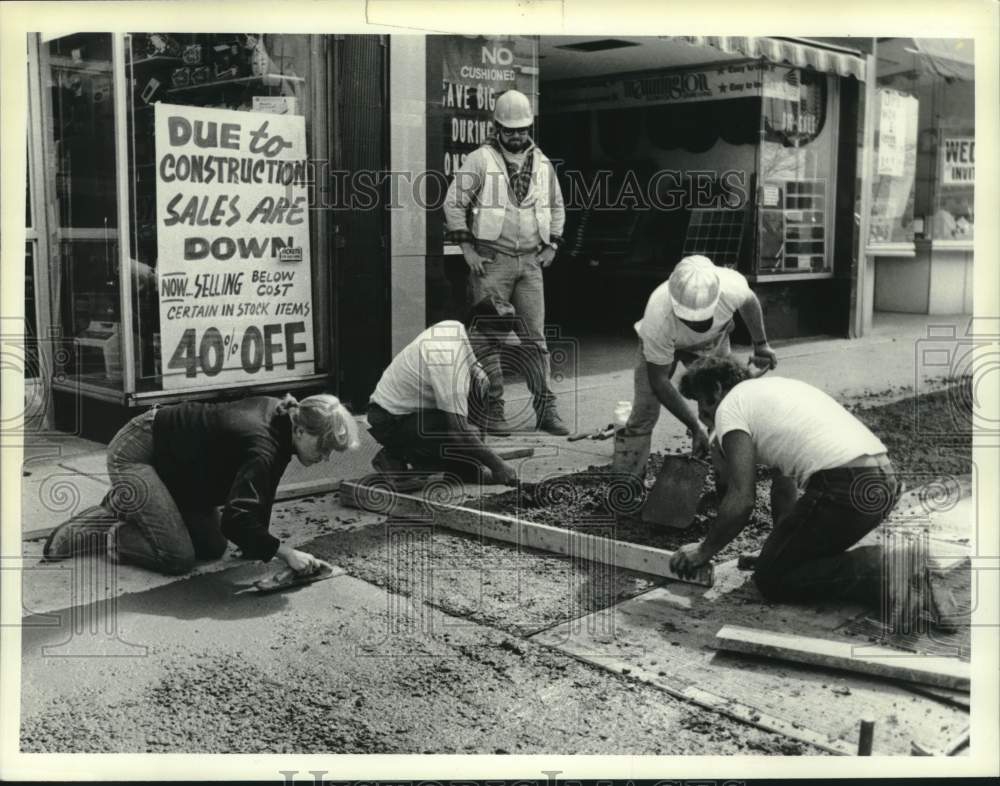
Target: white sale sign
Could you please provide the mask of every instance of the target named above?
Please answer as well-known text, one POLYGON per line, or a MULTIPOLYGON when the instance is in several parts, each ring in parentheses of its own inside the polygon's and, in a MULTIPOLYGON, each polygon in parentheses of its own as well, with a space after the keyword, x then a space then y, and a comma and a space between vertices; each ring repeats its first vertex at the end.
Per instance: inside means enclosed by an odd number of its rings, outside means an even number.
POLYGON ((160 325, 164 390, 237 385, 314 374, 314 358, 305 125, 303 117, 159 104, 155 104, 156 199, 160 325))

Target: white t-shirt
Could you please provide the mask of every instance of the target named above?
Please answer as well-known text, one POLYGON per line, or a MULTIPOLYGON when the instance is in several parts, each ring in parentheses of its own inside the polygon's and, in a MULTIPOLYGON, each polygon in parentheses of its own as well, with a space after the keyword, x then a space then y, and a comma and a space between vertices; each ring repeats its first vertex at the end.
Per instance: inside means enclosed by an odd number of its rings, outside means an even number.
POLYGON ((730 332, 733 314, 751 298, 753 294, 745 277, 731 268, 717 267, 720 285, 720 297, 716 308, 712 327, 704 333, 693 331, 676 317, 673 310, 668 287, 669 282, 665 282, 655 289, 648 300, 643 318, 633 325, 642 342, 644 356, 647 362, 662 365, 669 365, 674 361, 675 349, 680 349, 702 356, 711 354, 730 332))
POLYGON ((464 325, 457 321, 447 320, 435 324, 425 330, 397 354, 383 374, 370 399, 394 415, 404 415, 427 409, 436 409, 467 417, 471 375, 476 367, 476 359, 464 325))
POLYGON ((885 453, 887 448, 869 429, 826 393, 802 381, 774 376, 764 378, 744 381, 732 388, 719 405, 715 417, 715 436, 721 446, 724 435, 732 431, 743 431, 749 434, 756 450, 757 463, 778 469, 783 474, 795 479, 801 489, 815 472, 840 466, 861 456, 885 453))

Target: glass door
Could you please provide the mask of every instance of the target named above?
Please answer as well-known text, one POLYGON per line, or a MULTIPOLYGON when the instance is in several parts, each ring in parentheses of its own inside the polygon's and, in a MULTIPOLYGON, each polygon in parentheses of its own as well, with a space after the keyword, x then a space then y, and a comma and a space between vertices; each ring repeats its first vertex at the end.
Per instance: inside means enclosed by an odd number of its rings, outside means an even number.
POLYGON ((121 393, 124 389, 122 346, 127 334, 123 327, 119 280, 119 245, 113 45, 112 34, 82 33, 42 41, 39 48, 41 124, 48 221, 53 255, 52 288, 53 318, 61 337, 61 351, 56 352, 55 377, 75 389, 121 393))

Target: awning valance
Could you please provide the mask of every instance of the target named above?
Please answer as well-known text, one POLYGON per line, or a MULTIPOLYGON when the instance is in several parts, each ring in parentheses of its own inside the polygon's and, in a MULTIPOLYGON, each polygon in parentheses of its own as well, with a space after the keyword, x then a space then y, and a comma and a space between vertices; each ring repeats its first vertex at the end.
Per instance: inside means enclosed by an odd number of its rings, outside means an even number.
POLYGON ((671 36, 671 38, 696 46, 710 46, 728 54, 733 54, 755 59, 761 58, 773 63, 790 65, 800 68, 811 68, 817 71, 836 74, 842 77, 851 77, 864 82, 866 75, 865 60, 857 55, 809 44, 776 38, 744 36, 671 36))

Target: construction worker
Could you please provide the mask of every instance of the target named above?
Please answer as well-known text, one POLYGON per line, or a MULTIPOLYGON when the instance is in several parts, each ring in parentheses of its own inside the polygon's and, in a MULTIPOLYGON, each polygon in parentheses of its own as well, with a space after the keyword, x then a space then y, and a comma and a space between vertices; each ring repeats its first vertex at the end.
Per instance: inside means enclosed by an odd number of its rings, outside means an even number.
POLYGON ((487 381, 478 359, 490 353, 513 328, 516 313, 510 303, 489 295, 471 308, 465 323, 447 319, 427 328, 399 353, 384 372, 369 402, 368 419, 370 433, 383 447, 372 461, 373 467, 399 491, 422 485, 427 474, 439 471, 453 472, 463 479, 510 485, 516 484, 516 471, 483 442, 478 431, 470 422, 481 423, 484 415, 484 395, 487 381))
POLYGON ((772 469, 771 510, 774 528, 761 548, 752 579, 768 601, 804 602, 839 598, 878 605, 882 586, 882 551, 880 546, 851 547, 884 519, 899 499, 900 488, 883 442, 830 396, 805 382, 779 377, 750 378, 750 369, 733 359, 713 356, 696 361, 680 381, 680 392, 697 403, 700 418, 714 429, 712 455, 720 498, 718 514, 703 541, 682 546, 671 559, 671 569, 685 578, 707 563, 746 527, 755 505, 758 463, 772 469))
POLYGON ((634 390, 632 408, 626 425, 615 437, 613 470, 642 477, 651 447, 651 436, 663 405, 686 426, 693 439, 692 453, 696 456, 706 456, 709 444, 707 432, 671 381, 678 360, 688 365, 701 356, 727 356, 731 353, 730 334, 734 328, 733 315, 738 310, 749 330, 753 343, 752 362, 759 368, 774 368, 778 358, 767 342, 760 303, 743 276, 735 270, 715 266, 706 256, 687 256, 679 262, 667 281, 656 288, 649 298, 643 317, 634 327, 639 338, 634 375, 634 390))
POLYGON ((42 551, 47 560, 56 560, 105 549, 114 560, 171 575, 189 572, 198 560, 220 559, 230 540, 240 548, 244 557, 268 562, 277 555, 295 573, 308 574, 319 568, 319 561, 308 553, 290 547, 269 532, 271 511, 279 481, 293 455, 306 467, 328 459, 332 452, 358 448, 357 423, 335 396, 319 394, 301 400, 260 396, 224 403, 192 402, 153 408, 129 421, 112 439, 107 450, 107 468, 113 487, 101 506, 109 515, 83 516, 67 521, 51 533, 42 551))
MULTIPOLYGON (((511 302, 519 317, 515 330, 521 342, 520 349, 538 429, 557 436, 570 433, 558 414, 555 397, 548 386, 550 363, 544 332, 544 298, 542 270, 552 263, 562 238, 565 215, 561 190, 552 164, 532 140, 530 132, 534 119, 529 99, 522 93, 512 89, 497 97, 494 112, 496 136, 469 154, 449 187, 444 204, 447 241, 459 244, 469 268, 470 303, 492 294, 511 302)), ((482 361, 489 379, 486 432, 504 436, 511 431, 505 417, 499 345, 482 361)))

